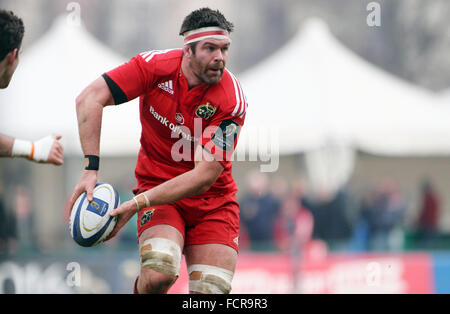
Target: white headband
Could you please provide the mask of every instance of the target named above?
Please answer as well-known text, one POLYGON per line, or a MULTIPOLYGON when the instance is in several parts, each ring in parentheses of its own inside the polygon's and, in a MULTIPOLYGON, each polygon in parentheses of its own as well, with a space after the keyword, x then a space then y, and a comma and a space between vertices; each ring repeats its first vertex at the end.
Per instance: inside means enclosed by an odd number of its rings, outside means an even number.
POLYGON ((195 30, 187 31, 184 35, 184 44, 188 44, 208 38, 225 39, 229 39, 230 41, 229 33, 225 30, 219 27, 202 27, 204 28, 193 29, 195 30))

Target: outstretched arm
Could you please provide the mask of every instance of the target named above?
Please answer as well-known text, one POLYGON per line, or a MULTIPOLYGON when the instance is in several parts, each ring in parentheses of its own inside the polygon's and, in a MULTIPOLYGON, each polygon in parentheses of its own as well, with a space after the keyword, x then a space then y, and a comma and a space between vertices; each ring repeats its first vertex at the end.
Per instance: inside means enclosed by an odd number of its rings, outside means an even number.
POLYGON ((0 134, 0 157, 23 157, 36 162, 43 163, 49 163, 57 165, 63 165, 63 159, 64 151, 63 147, 59 141, 61 139, 61 135, 50 135, 34 142, 18 139, 5 135, 0 134))

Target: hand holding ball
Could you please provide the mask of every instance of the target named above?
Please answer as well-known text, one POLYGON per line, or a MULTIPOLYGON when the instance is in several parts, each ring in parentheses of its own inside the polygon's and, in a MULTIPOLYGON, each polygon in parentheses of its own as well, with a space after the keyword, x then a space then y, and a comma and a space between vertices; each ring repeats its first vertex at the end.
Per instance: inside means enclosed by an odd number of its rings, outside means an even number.
POLYGON ((72 208, 69 227, 71 235, 75 242, 84 247, 89 247, 94 246, 104 241, 111 233, 117 223, 118 217, 111 217, 109 213, 120 205, 120 199, 118 193, 109 183, 97 183, 93 192, 93 200, 88 203, 86 192, 80 195, 72 208))

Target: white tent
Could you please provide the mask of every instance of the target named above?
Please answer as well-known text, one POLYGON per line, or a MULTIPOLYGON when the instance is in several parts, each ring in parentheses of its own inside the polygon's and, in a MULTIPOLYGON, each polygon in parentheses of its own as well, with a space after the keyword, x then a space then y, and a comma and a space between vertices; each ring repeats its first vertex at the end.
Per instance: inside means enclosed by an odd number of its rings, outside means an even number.
MULTIPOLYGON (((329 142, 359 149, 371 153, 385 155, 423 155, 450 154, 450 110, 444 110, 439 98, 430 92, 403 81, 373 66, 360 58, 335 39, 323 21, 315 19, 308 20, 294 38, 270 57, 241 75, 240 79, 248 100, 246 124, 242 134, 243 142, 249 139, 254 140, 255 129, 260 130, 275 129, 279 134, 279 148, 281 154, 311 151, 324 146, 329 142)), ((253 150, 244 144, 239 149, 253 150)))
POLYGON ((239 154, 247 153, 253 156, 263 156, 262 152, 277 154, 305 153, 306 170, 312 192, 334 191, 347 181, 353 172, 356 149, 374 154, 390 156, 450 155, 450 110, 446 110, 440 98, 430 92, 396 78, 363 60, 335 39, 324 22, 316 18, 307 21, 293 38, 276 52, 258 65, 239 76, 249 104, 246 120, 238 147, 239 154))
MULTIPOLYGON (((62 141, 66 155, 82 155, 81 146, 79 141, 75 102, 77 95, 91 82, 107 71, 121 64, 126 60, 112 52, 88 33, 83 26, 76 26, 64 17, 60 17, 54 23, 49 31, 29 49, 25 50, 10 86, 5 90, 0 92, 0 133, 26 139, 35 140, 52 133, 58 133, 63 136, 62 141)), ((101 150, 101 156, 137 155, 139 147, 140 126, 137 100, 115 107, 108 107, 104 110, 102 127, 101 150)))

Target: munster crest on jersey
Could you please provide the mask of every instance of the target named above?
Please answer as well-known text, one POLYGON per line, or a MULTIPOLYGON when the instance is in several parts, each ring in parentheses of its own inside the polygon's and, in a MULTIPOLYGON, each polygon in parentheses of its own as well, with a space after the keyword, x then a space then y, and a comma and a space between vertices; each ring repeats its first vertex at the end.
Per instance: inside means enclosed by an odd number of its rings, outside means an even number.
POLYGON ((141 217, 140 221, 140 225, 142 226, 150 220, 151 220, 152 217, 155 210, 156 209, 153 209, 145 211, 141 217))
POLYGON ((200 118, 208 119, 215 113, 216 109, 216 107, 212 106, 208 101, 207 103, 202 105, 198 106, 195 112, 196 116, 200 118))

